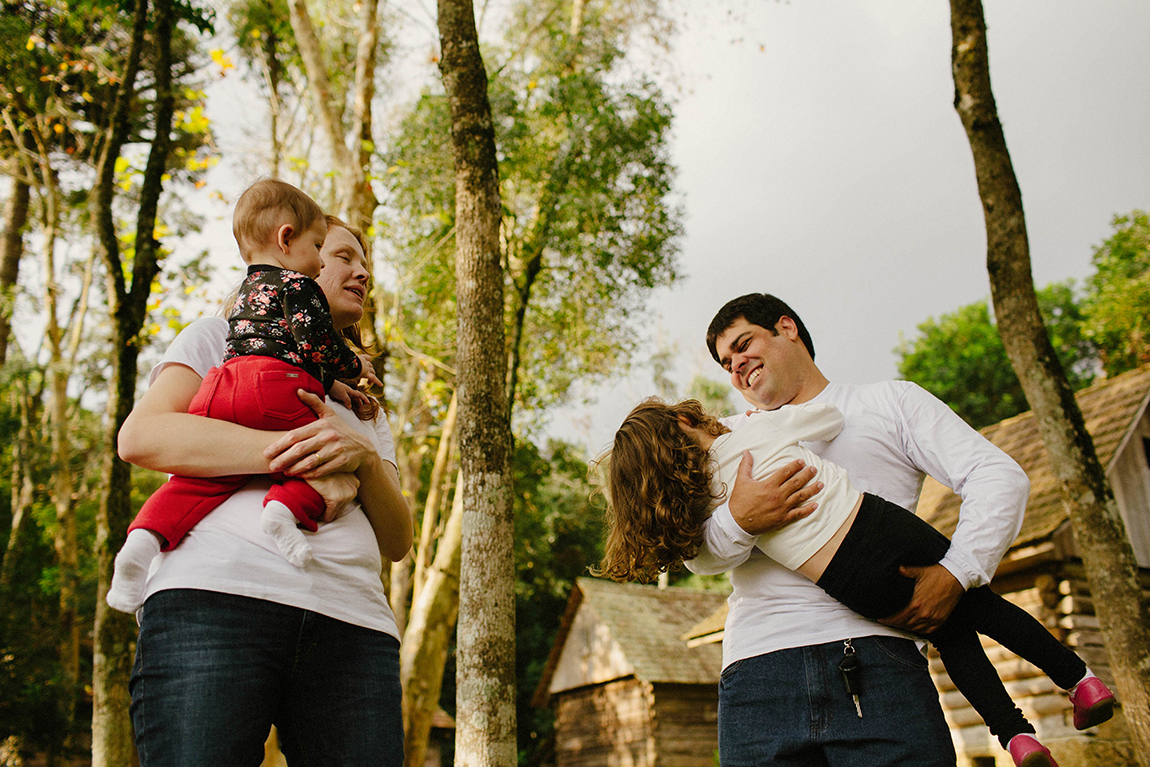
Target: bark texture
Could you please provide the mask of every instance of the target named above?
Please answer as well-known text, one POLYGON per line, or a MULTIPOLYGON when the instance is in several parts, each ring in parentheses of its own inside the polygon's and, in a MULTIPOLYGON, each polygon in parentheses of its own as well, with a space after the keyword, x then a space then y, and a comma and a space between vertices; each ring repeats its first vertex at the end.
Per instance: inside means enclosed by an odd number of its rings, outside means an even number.
POLYGON ((462 767, 511 766, 517 763, 514 659, 513 528, 509 489, 510 432, 505 391, 507 370, 504 323, 503 279, 499 235, 501 209, 493 122, 487 94, 487 77, 479 49, 471 0, 440 0, 437 9, 442 54, 439 64, 450 107, 452 144, 456 178, 457 383, 460 456, 463 506, 462 554, 457 655, 457 708, 456 763, 462 767))
POLYGON ((30 199, 30 186, 26 179, 21 176, 13 177, 11 193, 5 203, 3 216, 4 222, 3 236, 0 240, 0 366, 7 358, 8 341, 11 329, 11 321, 19 270, 19 264, 23 251, 23 233, 27 222, 30 199))
POLYGON ((1020 191, 1011 163, 991 88, 984 16, 981 0, 951 0, 955 104, 971 145, 987 233, 987 261, 995 313, 1004 346, 1038 422, 1067 509, 1106 642, 1112 669, 1140 765, 1150 767, 1150 627, 1138 582, 1136 564, 1119 511, 1070 386, 1042 322, 1033 286, 1028 241, 1020 191))

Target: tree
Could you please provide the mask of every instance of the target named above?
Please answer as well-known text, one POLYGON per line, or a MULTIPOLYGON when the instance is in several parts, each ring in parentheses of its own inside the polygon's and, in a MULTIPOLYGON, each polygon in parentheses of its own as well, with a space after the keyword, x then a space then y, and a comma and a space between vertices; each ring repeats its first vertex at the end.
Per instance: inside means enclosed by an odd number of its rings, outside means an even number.
POLYGON ((487 78, 479 47, 471 0, 438 0, 438 21, 442 52, 440 68, 451 111, 451 134, 456 180, 456 255, 458 375, 462 511, 462 552, 457 653, 457 764, 478 767, 516 764, 513 520, 510 502, 508 464, 511 439, 505 390, 506 369, 502 261, 500 247, 500 198, 494 127, 487 92, 487 78))
POLYGON ((8 345, 20 260, 23 253, 23 236, 28 217, 31 184, 18 172, 13 172, 12 177, 12 186, 11 191, 4 205, 2 239, 0 239, 0 366, 7 359, 8 345))
MULTIPOLYGON (((918 325, 919 336, 912 342, 902 339, 895 352, 900 357, 899 372, 903 378, 917 383, 945 402, 976 429, 993 424, 1030 409, 1019 381, 1013 370, 987 304, 984 299, 918 325)), ((1050 285, 1038 293, 1038 304, 1056 350, 1075 391, 1092 383, 1098 362, 1095 346, 1083 338, 1081 307, 1075 298, 1072 281, 1050 285)))
POLYGON ((981 0, 951 0, 952 66, 955 89, 955 104, 971 146, 987 232, 987 262, 995 311, 1004 346, 1038 422, 1071 524, 1077 549, 1082 558, 1137 758, 1144 767, 1150 767, 1150 635, 1135 560, 1119 511, 1066 376, 1043 324, 1034 288, 1021 194, 1009 155, 991 87, 985 24, 981 0))
POLYGON ((108 306, 112 321, 113 354, 107 417, 107 443, 96 535, 98 582, 93 655, 93 767, 129 765, 133 748, 127 708, 127 683, 131 665, 130 647, 135 636, 133 619, 108 607, 105 599, 112 575, 113 557, 123 543, 132 514, 131 467, 117 456, 117 436, 134 403, 141 337, 148 315, 148 301, 164 252, 157 235, 157 219, 163 184, 174 152, 173 131, 177 99, 177 59, 173 54, 173 38, 177 29, 177 9, 171 0, 156 0, 153 13, 148 0, 137 0, 133 10, 130 43, 114 93, 113 106, 104 127, 89 210, 108 281, 108 306), (114 213, 117 184, 117 168, 131 139, 137 102, 146 86, 151 92, 153 104, 146 162, 140 182, 130 251, 122 245, 114 213), (150 75, 150 81, 138 82, 142 71, 150 75))
POLYGON ((1150 212, 1136 210, 1127 215, 1116 216, 1111 224, 1115 232, 1095 250, 1093 261, 1096 271, 1089 284, 1089 293, 1085 302, 1085 335, 1098 346, 1104 369, 1110 377, 1150 361, 1150 275, 1150 212))
MULTIPOLYGON (((501 230, 507 336, 507 401, 516 403, 517 423, 526 429, 545 405, 566 398, 571 382, 621 373, 640 337, 634 330, 649 290, 673 280, 680 211, 669 200, 674 170, 666 158, 671 111, 655 87, 629 70, 619 45, 637 21, 610 15, 611 5, 597 4, 580 15, 561 2, 515 4, 502 42, 485 50, 498 60, 489 87, 500 159, 501 230)), ((453 164, 442 142, 452 122, 449 98, 430 91, 423 93, 405 118, 387 157, 385 214, 389 230, 380 247, 390 249, 400 277, 385 321, 404 383, 393 423, 405 455, 443 455, 451 381, 464 367, 456 353, 458 301, 455 273, 446 257, 458 223, 453 164), (445 423, 438 450, 433 450, 435 434, 421 420, 428 415, 445 423)), ((419 635, 435 621, 418 613, 435 608, 441 621, 456 614, 449 601, 423 594, 423 588, 456 589, 453 579, 423 574, 419 564, 433 561, 431 544, 437 529, 434 498, 449 495, 435 478, 450 479, 456 472, 436 467, 423 485, 426 498, 413 577, 407 578, 404 562, 392 569, 392 603, 401 615, 405 583, 413 582, 411 619, 402 644, 405 668, 447 655, 438 651, 440 634, 419 635)), ((406 700, 408 761, 417 760, 424 736, 417 723, 429 721, 436 700, 420 684, 420 702, 406 700)), ((444 538, 434 561, 451 562, 441 548, 451 540, 444 538)), ((420 676, 436 674, 429 665, 420 665, 420 676)))

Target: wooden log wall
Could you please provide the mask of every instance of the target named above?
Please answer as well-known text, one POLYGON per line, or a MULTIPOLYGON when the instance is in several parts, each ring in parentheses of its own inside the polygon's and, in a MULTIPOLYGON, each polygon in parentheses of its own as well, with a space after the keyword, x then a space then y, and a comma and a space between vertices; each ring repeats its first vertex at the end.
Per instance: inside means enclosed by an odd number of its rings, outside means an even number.
POLYGON ((556 712, 556 767, 655 767, 656 759, 652 715, 654 699, 650 686, 632 677, 608 683, 560 693, 557 697, 556 712))
POLYGON ((718 693, 716 685, 684 684, 656 684, 653 689, 655 705, 654 736, 658 767, 714 767, 717 748, 717 716, 718 693))

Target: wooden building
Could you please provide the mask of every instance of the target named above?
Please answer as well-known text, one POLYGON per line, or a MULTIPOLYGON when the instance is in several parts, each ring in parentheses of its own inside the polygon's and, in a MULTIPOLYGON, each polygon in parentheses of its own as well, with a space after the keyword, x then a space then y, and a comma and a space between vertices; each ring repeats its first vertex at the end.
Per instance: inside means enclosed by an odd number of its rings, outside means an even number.
POLYGON ((616 583, 581 577, 575 586, 534 699, 535 706, 553 706, 556 713, 555 757, 557 767, 714 767, 717 763, 717 686, 721 663, 720 645, 690 646, 681 636, 724 604, 725 595, 714 592, 616 583))
MULTIPOLYGON (((1022 530, 998 568, 991 587, 1041 620, 1064 644, 1076 651, 1101 678, 1113 687, 1108 660, 1068 518, 1033 414, 1028 412, 981 430, 985 436, 1017 460, 1031 479, 1031 492, 1022 530)), ((1098 383, 1078 393, 1077 400, 1114 493, 1150 599, 1150 365, 1098 383)), ((1135 764, 1121 711, 1110 722, 1082 733, 1073 729, 1069 699, 1040 670, 985 637, 983 643, 1013 699, 1024 712, 1062 767, 1122 767, 1135 764)), ((931 669, 955 743, 960 767, 1004 767, 1013 763, 950 680, 935 652, 931 651, 931 669)), ((960 499, 948 489, 928 477, 916 511, 949 536, 957 524, 960 499)), ((692 643, 721 642, 726 604, 684 636, 692 643)))

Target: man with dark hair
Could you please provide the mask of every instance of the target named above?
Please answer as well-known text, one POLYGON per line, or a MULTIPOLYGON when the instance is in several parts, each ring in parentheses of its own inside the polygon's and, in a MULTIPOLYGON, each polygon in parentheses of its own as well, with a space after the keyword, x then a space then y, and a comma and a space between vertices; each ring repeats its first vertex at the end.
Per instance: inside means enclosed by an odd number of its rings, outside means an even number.
MULTIPOLYGON (((924 657, 909 630, 924 635, 942 624, 966 589, 988 583, 1002 555, 1018 533, 1029 492, 1029 480, 1015 462, 961 420, 946 405, 916 385, 902 380, 863 385, 831 384, 814 363, 814 345, 799 316, 786 304, 770 294, 750 294, 731 301, 718 312, 707 332, 709 352, 730 375, 732 384, 754 408, 766 410, 813 401, 829 403, 841 410, 846 424, 834 441, 803 445, 847 470, 856 486, 912 510, 927 473, 963 496, 960 519, 947 554, 937 565, 905 571, 915 580, 914 596, 902 612, 876 623, 848 610, 804 577, 773 562, 755 548, 756 537, 815 511, 807 501, 819 487, 812 470, 796 463, 761 482, 751 481, 748 455, 728 501, 707 520, 705 547, 687 567, 698 574, 730 571, 733 590, 723 643, 724 667, 720 684, 719 723, 720 762, 726 767, 760 767, 785 764, 863 767, 955 765, 954 749, 924 657), (844 686, 849 675, 858 701, 844 686)), ((725 421, 737 429, 745 415, 725 421)))

